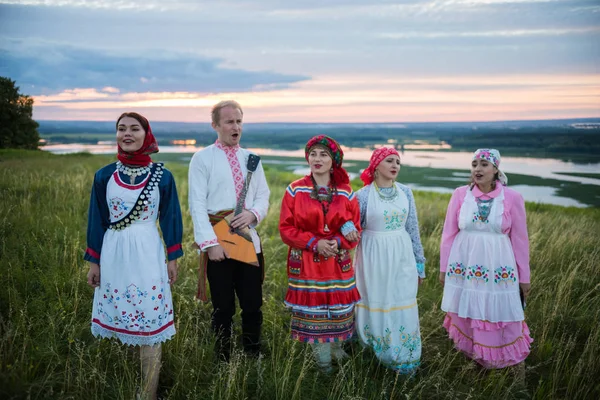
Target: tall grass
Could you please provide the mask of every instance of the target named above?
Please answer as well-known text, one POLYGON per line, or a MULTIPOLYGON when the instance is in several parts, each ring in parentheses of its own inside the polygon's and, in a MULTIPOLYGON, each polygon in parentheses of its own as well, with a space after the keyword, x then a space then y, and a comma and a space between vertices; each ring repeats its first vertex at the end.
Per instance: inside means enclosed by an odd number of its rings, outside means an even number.
MULTIPOLYGON (((415 192, 429 277, 420 288, 419 305, 423 345, 422 368, 411 380, 380 366, 371 353, 356 344, 351 345, 351 359, 329 376, 318 373, 307 347, 289 339, 289 316, 282 304, 286 288, 285 247, 277 231, 280 198, 292 175, 271 170, 267 172, 272 193, 270 213, 259 229, 263 238, 267 268, 264 286, 264 354, 258 359, 248 359, 238 350, 229 364, 215 363, 212 358, 213 338, 209 326, 211 306, 196 301, 197 257, 191 247, 193 236, 187 201, 187 169, 185 165, 169 164, 177 182, 184 219, 184 256, 180 261, 180 277, 174 289, 177 335, 165 344, 159 394, 164 399, 382 399, 418 398, 435 399, 471 398, 476 399, 584 399, 600 397, 598 376, 600 359, 600 209, 581 210, 527 203, 531 248, 532 292, 525 315, 535 341, 527 361, 525 383, 515 379, 514 370, 484 371, 455 351, 441 326, 443 314, 439 309, 442 291, 437 281, 441 230, 449 195, 415 192)), ((52 156, 44 153, 2 151, 0 161, 0 399, 133 399, 140 385, 141 375, 137 349, 125 347, 115 341, 94 339, 90 332, 92 289, 85 284, 87 267, 82 259, 85 243, 86 214, 93 173, 111 159, 84 155, 52 156)))

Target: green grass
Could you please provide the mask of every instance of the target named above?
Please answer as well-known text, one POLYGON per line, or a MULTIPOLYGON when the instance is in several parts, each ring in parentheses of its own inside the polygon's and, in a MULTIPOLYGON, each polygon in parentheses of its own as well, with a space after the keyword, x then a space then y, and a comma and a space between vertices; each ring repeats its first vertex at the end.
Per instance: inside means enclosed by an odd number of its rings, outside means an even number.
MULTIPOLYGON (((285 247, 277 230, 280 199, 293 175, 270 168, 267 173, 272 192, 270 213, 260 226, 267 266, 264 288, 264 358, 252 361, 237 353, 229 365, 212 363, 213 336, 210 331, 210 305, 194 300, 197 281, 197 257, 192 249, 192 227, 187 204, 187 165, 170 161, 166 166, 175 174, 184 218, 184 256, 180 261, 180 278, 174 289, 177 335, 165 344, 159 395, 166 399, 423 399, 590 399, 599 397, 600 323, 600 209, 577 209, 527 203, 531 248, 532 292, 525 315, 535 341, 526 364, 525 386, 518 385, 511 370, 483 371, 454 350, 441 325, 444 316, 439 308, 442 292, 437 280, 440 235, 449 196, 428 192, 415 192, 429 277, 419 290, 419 306, 423 346, 422 367, 414 379, 407 379, 381 367, 371 353, 354 346, 351 360, 329 377, 318 373, 306 346, 289 339, 289 316, 282 304, 286 289, 285 247)), ((133 399, 141 380, 137 351, 110 340, 97 340, 89 333, 93 291, 85 283, 86 266, 83 260, 88 199, 94 172, 110 161, 111 157, 78 155, 56 156, 44 152, 0 151, 0 399, 133 399)))

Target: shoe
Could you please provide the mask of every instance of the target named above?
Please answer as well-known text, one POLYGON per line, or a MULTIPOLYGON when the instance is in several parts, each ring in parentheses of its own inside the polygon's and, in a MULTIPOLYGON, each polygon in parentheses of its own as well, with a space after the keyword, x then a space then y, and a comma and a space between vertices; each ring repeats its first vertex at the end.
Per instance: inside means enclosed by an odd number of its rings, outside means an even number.
POLYGON ((332 348, 331 350, 333 359, 334 359, 339 362, 343 361, 350 358, 349 354, 344 351, 342 347, 342 343, 340 342, 335 342, 331 344, 332 348))

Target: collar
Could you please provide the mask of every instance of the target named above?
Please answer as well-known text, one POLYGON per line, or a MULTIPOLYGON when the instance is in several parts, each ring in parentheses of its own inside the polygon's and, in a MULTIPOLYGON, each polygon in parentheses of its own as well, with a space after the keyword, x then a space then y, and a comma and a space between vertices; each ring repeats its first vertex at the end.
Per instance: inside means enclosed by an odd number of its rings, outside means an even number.
POLYGON ((474 184, 472 191, 473 196, 478 197, 476 198, 485 197, 494 198, 498 196, 501 193, 502 189, 502 184, 498 179, 496 182, 496 188, 490 192, 488 193, 483 193, 476 184, 475 186, 474 184))
POLYGON ((220 149, 227 153, 233 152, 235 154, 240 147, 239 145, 231 146, 226 146, 219 142, 218 139, 215 142, 215 146, 220 149))

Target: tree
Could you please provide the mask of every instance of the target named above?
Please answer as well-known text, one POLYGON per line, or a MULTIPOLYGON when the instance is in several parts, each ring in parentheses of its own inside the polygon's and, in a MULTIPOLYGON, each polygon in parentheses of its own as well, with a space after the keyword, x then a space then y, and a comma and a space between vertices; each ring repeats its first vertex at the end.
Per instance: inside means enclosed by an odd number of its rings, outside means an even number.
POLYGON ((16 82, 8 78, 0 76, 0 148, 38 149, 39 135, 37 129, 39 124, 32 119, 32 111, 34 100, 28 96, 19 93, 19 87, 15 86, 16 82))

